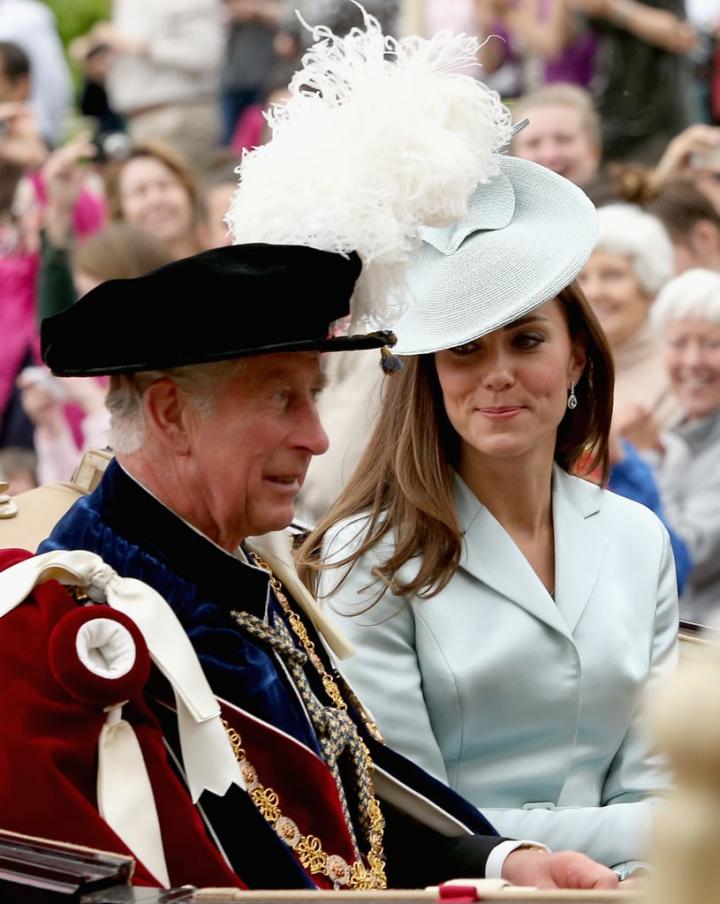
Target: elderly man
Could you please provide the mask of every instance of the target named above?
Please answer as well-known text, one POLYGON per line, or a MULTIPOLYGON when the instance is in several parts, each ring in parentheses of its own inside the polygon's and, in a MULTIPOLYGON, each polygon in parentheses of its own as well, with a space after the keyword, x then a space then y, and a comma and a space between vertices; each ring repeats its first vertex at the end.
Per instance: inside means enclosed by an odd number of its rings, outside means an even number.
MULTIPOLYGON (((577 853, 549 853, 540 846, 500 839, 476 809, 384 745, 367 713, 333 666, 325 644, 344 656, 349 649, 326 623, 291 568, 286 529, 311 458, 328 446, 314 403, 323 385, 320 352, 381 347, 389 333, 329 338, 330 324, 347 314, 360 260, 306 247, 247 244, 205 252, 139 278, 102 284, 70 309, 44 323, 43 346, 46 361, 58 375, 112 375, 108 398, 115 455, 95 493, 80 499, 59 522, 39 551, 86 550, 98 554, 120 576, 142 579, 159 593, 174 610, 222 707, 230 742, 241 763, 248 793, 233 785, 223 796, 204 791, 190 820, 190 796, 166 782, 184 779, 174 717, 161 682, 152 677, 137 708, 164 736, 168 761, 147 763, 157 792, 170 883, 228 884, 228 864, 237 884, 255 887, 419 887, 462 875, 504 877, 516 883, 546 887, 613 887, 614 874, 577 853), (179 816, 171 826, 163 816, 174 794, 179 816), (208 844, 225 862, 207 870, 208 844)), ((8 828, 41 833, 43 804, 36 817, 12 802, 0 774, 0 809, 8 828)), ((3 626, 13 613, 0 620, 3 679, 7 680, 19 636, 3 626)), ((85 818, 96 801, 86 792, 85 818)))

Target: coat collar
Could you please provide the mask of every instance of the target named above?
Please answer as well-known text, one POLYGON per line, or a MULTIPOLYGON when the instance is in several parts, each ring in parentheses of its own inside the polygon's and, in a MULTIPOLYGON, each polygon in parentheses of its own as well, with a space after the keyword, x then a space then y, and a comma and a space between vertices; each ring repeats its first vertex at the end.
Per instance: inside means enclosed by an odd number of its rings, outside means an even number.
POLYGON ((455 503, 464 544, 460 567, 563 635, 571 637, 586 607, 598 577, 608 539, 603 535, 595 518, 602 506, 603 492, 599 487, 579 478, 572 477, 557 465, 553 469, 553 511, 555 542, 555 599, 551 597, 521 552, 502 526, 480 502, 459 476, 455 480, 455 503))
POLYGON ((316 600, 300 580, 294 565, 292 554, 291 537, 286 531, 266 534, 260 537, 251 538, 245 543, 246 547, 269 565, 275 575, 279 579, 293 599, 313 623, 316 629, 332 651, 339 659, 346 659, 354 653, 354 647, 330 621, 323 614, 316 600))
MULTIPOLYGON (((101 508, 108 522, 119 534, 153 555, 162 556, 162 562, 172 573, 204 590, 228 608, 236 608, 241 597, 243 607, 259 617, 264 615, 268 590, 268 575, 251 562, 222 549, 166 506, 121 467, 117 461, 112 461, 96 493, 102 494, 101 508), (157 537, 162 537, 162 550, 157 549, 157 537)), ((346 658, 354 652, 353 647, 321 612, 315 600, 299 579, 293 563, 290 536, 287 532, 277 532, 248 540, 245 546, 263 559, 300 607, 310 619, 337 657, 346 658)))

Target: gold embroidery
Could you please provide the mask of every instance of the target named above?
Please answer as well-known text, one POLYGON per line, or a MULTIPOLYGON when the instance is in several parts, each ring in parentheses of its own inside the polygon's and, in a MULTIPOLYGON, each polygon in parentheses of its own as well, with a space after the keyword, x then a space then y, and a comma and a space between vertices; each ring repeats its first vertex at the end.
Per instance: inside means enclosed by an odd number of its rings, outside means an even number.
POLYGON ((279 796, 271 789, 266 789, 257 779, 257 772, 247 759, 239 733, 223 719, 224 727, 243 775, 252 775, 255 779, 254 787, 248 786, 248 792, 263 816, 273 827, 280 838, 294 850, 302 866, 312 875, 320 873, 326 876, 336 887, 345 886, 352 889, 387 889, 384 858, 382 852, 382 832, 384 823, 379 806, 375 800, 371 813, 373 842, 368 857, 369 869, 361 860, 357 860, 350 867, 340 855, 329 855, 324 852, 321 840, 314 835, 303 836, 294 821, 282 815, 279 803, 279 796))
MULTIPOLYGON (((265 562, 255 553, 251 553, 252 558, 257 567, 263 570, 269 575, 271 587, 277 599, 288 618, 292 629, 300 641, 311 662, 319 674, 326 692, 335 706, 346 711, 347 706, 334 679, 327 671, 321 659, 317 654, 314 643, 308 635, 304 624, 298 614, 292 609, 286 596, 281 582, 273 573, 269 565, 265 562)), ((353 693, 349 692, 350 699, 360 714, 371 736, 379 742, 383 744, 383 738, 376 724, 369 716, 366 709, 353 693)))
MULTIPOLYGON (((384 819, 379 805, 370 785, 367 805, 361 817, 365 824, 369 849, 367 856, 370 869, 358 858, 350 869, 340 857, 331 862, 331 872, 336 875, 339 871, 344 874, 340 861, 347 867, 350 877, 347 883, 350 888, 374 889, 387 887, 383 847, 384 819)), ((302 620, 289 603, 283 587, 267 563, 252 553, 254 563, 268 574, 271 587, 305 653, 319 675, 326 693, 338 710, 347 712, 347 705, 336 682, 326 669, 302 620)), ((301 837, 295 849, 303 866, 312 873, 321 872, 338 885, 338 880, 328 872, 327 857, 323 852, 320 840, 309 836, 305 838, 301 837)), ((361 738, 356 735, 366 782, 371 782, 373 764, 369 751, 361 738)), ((251 792, 256 803, 268 820, 276 825, 275 810, 268 806, 266 798, 258 793, 259 788, 251 792)), ((364 708, 360 706, 359 711, 373 737, 382 741, 376 725, 368 718, 364 708)), ((349 697, 356 706, 359 701, 350 693, 349 697)))
POLYGON ((262 786, 258 785, 251 795, 256 805, 264 817, 268 822, 275 823, 280 818, 281 814, 278 795, 273 791, 262 786))

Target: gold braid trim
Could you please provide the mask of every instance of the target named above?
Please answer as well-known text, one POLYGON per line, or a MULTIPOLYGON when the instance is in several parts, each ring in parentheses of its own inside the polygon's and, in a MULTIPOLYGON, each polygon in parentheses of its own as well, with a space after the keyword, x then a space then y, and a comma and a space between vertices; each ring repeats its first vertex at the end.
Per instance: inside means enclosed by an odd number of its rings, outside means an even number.
MULTIPOLYGON (((268 574, 271 587, 284 612, 289 619, 292 630, 298 638, 310 661, 320 676, 326 693, 336 707, 342 710, 348 710, 340 690, 332 675, 328 673, 321 659, 318 655, 314 643, 308 635, 305 625, 299 615, 291 606, 284 591, 283 585, 274 574, 268 563, 264 561, 255 553, 250 554, 256 566, 268 574)), ((365 707, 347 685, 345 685, 346 693, 362 718, 367 729, 373 738, 379 742, 384 743, 382 736, 377 725, 371 718, 365 707)))
POLYGON ((296 823, 282 814, 278 793, 260 784, 256 771, 247 758, 239 733, 223 719, 223 724, 251 798, 262 815, 280 837, 295 853, 300 863, 311 875, 322 874, 332 882, 335 888, 346 887, 351 889, 374 890, 387 888, 384 857, 381 846, 383 819, 377 800, 371 812, 374 838, 380 838, 380 847, 374 842, 367 857, 369 868, 359 859, 350 865, 339 855, 326 853, 319 838, 312 835, 302 835, 296 823))

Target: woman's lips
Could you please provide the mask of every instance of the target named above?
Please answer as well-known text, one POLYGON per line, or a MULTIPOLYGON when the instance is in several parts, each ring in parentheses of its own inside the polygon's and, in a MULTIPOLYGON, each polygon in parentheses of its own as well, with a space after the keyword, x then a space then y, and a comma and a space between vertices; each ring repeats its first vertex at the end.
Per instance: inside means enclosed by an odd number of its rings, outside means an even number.
POLYGON ((524 410, 522 406, 505 406, 501 407, 496 407, 482 408, 478 409, 484 416, 492 420, 508 420, 514 417, 524 410))

